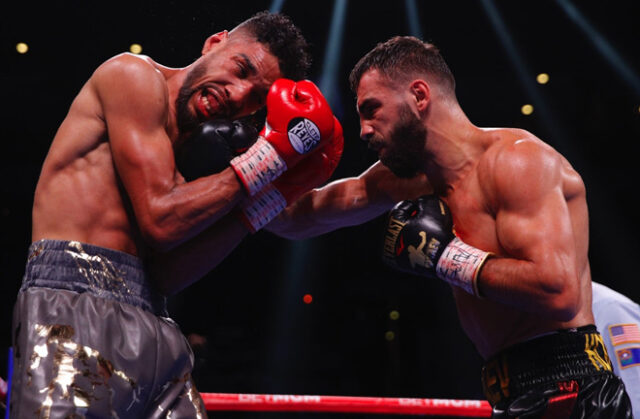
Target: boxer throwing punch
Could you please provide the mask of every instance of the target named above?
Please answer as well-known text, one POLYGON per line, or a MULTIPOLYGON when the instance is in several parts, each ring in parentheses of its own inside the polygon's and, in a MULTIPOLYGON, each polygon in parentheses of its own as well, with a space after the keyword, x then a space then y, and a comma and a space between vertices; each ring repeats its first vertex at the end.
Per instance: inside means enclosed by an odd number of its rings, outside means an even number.
POLYGON ((340 155, 342 138, 339 125, 317 87, 310 82, 288 80, 302 78, 309 64, 304 37, 288 18, 277 14, 260 13, 231 30, 212 35, 205 42, 200 59, 182 69, 166 68, 147 57, 122 54, 107 61, 97 69, 78 94, 55 137, 41 171, 34 198, 32 239, 24 278, 14 310, 14 370, 10 404, 11 417, 69 417, 202 418, 207 414, 191 379, 192 355, 185 338, 166 312, 164 296, 187 286, 222 260, 248 232, 257 230, 294 197, 326 180, 340 155), (217 145, 214 156, 202 155, 206 175, 187 183, 175 166, 174 150, 208 141, 217 145), (255 134, 242 125, 220 121, 200 127, 203 122, 218 118, 230 120, 248 115, 266 105, 268 126, 254 144, 255 134), (304 176, 307 163, 313 174, 304 176))
POLYGON ((356 95, 362 138, 377 152, 384 167, 378 163, 358 177, 339 181, 305 195, 268 228, 287 237, 302 237, 365 221, 387 210, 394 199, 435 193, 399 203, 391 212, 384 245, 385 262, 398 269, 445 281, 452 285, 461 325, 486 361, 482 376, 487 398, 494 407, 494 417, 588 417, 631 418, 630 402, 621 380, 611 373, 611 364, 601 337, 595 328, 591 305, 591 282, 588 258, 588 217, 583 180, 562 155, 529 132, 520 129, 476 127, 469 121, 456 99, 454 77, 435 46, 412 37, 396 37, 375 47, 356 64, 349 79, 356 95))

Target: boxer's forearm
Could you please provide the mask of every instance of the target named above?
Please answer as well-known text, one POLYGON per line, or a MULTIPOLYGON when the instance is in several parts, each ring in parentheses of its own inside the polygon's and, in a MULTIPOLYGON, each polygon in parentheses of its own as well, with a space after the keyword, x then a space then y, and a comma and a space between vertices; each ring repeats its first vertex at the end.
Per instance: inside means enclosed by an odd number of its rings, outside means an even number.
POLYGON ((422 195, 432 193, 432 189, 425 176, 421 175, 411 179, 401 179, 392 174, 389 169, 384 166, 378 161, 359 176, 335 181, 323 187, 309 192, 302 196, 298 201, 291 205, 275 220, 267 226, 267 230, 284 237, 298 239, 316 236, 344 227, 362 224, 390 210, 397 201, 422 195))
POLYGON ((485 263, 479 275, 477 285, 481 296, 485 299, 505 304, 532 313, 537 313, 542 316, 560 321, 568 321, 574 318, 579 311, 580 293, 579 279, 572 270, 562 269, 555 269, 550 266, 553 262, 540 263, 510 258, 491 257, 485 263))
POLYGON ((271 232, 280 236, 292 239, 299 239, 317 236, 340 228, 364 223, 382 214, 392 206, 394 202, 373 197, 367 193, 363 181, 355 177, 333 182, 322 188, 313 190, 308 192, 290 206, 265 228, 271 232))
POLYGON ((148 266, 152 279, 158 288, 166 295, 172 295, 200 279, 213 269, 228 256, 249 232, 247 228, 240 220, 235 213, 230 213, 214 225, 199 235, 168 252, 154 252, 151 257, 148 266))

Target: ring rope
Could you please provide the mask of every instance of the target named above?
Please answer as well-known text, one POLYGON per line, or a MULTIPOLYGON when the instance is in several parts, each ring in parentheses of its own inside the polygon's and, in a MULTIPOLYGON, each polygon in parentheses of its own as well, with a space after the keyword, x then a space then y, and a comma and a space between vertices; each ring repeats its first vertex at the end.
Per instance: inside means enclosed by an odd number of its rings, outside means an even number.
POLYGON ((210 393, 201 393, 206 409, 210 411, 267 411, 290 412, 323 412, 346 413, 386 413, 408 415, 431 415, 461 417, 491 417, 492 409, 487 401, 475 400, 399 398, 304 395, 255 394, 210 393))

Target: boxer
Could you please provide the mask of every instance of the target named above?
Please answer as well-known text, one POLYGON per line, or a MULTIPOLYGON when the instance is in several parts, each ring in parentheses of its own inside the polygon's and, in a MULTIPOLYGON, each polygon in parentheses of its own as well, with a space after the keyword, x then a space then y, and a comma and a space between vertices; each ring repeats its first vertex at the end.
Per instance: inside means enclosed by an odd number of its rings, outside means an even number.
POLYGON ((210 270, 250 232, 259 229, 291 199, 326 180, 342 150, 340 128, 323 96, 312 82, 301 81, 309 65, 308 47, 298 28, 285 16, 261 12, 231 30, 217 33, 205 40, 201 57, 187 67, 178 69, 162 66, 148 57, 121 54, 98 67, 74 100, 51 145, 35 190, 32 237, 25 274, 14 311, 13 334, 14 369, 10 406, 11 417, 189 417, 207 417, 203 404, 190 376, 194 358, 183 334, 166 313, 165 296, 180 290, 210 270), (188 172, 189 183, 176 168, 174 151, 180 155, 180 164, 196 161, 180 153, 181 145, 201 143, 192 137, 206 136, 219 146, 209 158, 215 167, 198 179, 188 172), (201 125, 215 119, 234 120, 251 114, 268 103, 267 126, 259 136, 232 123, 230 127, 218 121, 214 127, 201 125), (271 206, 265 215, 260 205, 268 197, 271 206), (304 176, 306 164, 313 173, 304 176))
POLYGON ((405 198, 391 212, 383 246, 385 263, 397 269, 448 282, 453 291, 462 327, 486 362, 482 375, 486 396, 494 408, 494 417, 631 417, 630 401, 619 378, 613 375, 611 363, 601 336, 595 328, 591 304, 591 282, 588 256, 588 221, 585 186, 580 176, 562 155, 531 133, 518 128, 478 128, 467 118, 455 96, 455 78, 436 47, 413 37, 395 37, 376 46, 357 63, 350 75, 351 87, 356 94, 361 137, 378 154, 380 161, 358 177, 341 180, 307 193, 266 228, 289 238, 302 238, 366 221, 388 210, 397 201, 405 198))

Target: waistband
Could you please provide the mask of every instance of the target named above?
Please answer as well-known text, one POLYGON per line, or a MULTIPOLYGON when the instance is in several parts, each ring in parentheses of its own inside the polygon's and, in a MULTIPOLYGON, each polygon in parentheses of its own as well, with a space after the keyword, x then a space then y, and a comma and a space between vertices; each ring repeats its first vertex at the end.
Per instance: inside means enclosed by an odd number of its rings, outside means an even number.
POLYGON ((167 317, 166 298, 152 287, 146 274, 142 260, 127 253, 75 241, 54 240, 44 239, 30 244, 25 273, 20 291, 33 287, 41 287, 74 291, 80 293, 89 293, 98 297, 129 304, 161 316, 167 317))
POLYGON ((584 377, 611 373, 612 367, 602 338, 593 324, 574 329, 564 329, 512 346, 486 361, 482 371, 482 382, 485 395, 492 406, 503 400, 514 398, 530 389, 564 381, 577 380, 584 377))

